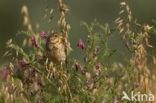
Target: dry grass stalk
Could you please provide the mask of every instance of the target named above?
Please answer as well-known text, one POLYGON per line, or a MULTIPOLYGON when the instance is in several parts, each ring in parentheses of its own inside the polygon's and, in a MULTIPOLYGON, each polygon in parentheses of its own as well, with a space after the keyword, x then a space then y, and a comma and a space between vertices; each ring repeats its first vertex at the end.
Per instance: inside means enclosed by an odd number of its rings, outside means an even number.
POLYGON ((30 21, 28 7, 25 5, 23 5, 21 9, 21 13, 23 16, 23 25, 27 28, 25 29, 32 33, 33 31, 33 29, 30 21))
POLYGON ((151 85, 151 80, 150 75, 151 75, 150 71, 148 67, 147 60, 147 52, 146 48, 149 47, 151 47, 151 45, 149 45, 148 40, 149 36, 148 33, 151 27, 149 25, 145 25, 143 26, 143 30, 140 32, 139 33, 136 29, 136 20, 134 19, 133 18, 131 10, 126 0, 124 0, 124 1, 120 3, 121 7, 121 11, 119 13, 120 16, 115 20, 115 22, 119 31, 122 35, 122 39, 125 45, 132 53, 132 57, 131 61, 134 66, 139 69, 140 74, 139 78, 140 84, 140 89, 146 92, 152 92, 150 91, 151 85), (127 17, 124 16, 127 15, 127 17))

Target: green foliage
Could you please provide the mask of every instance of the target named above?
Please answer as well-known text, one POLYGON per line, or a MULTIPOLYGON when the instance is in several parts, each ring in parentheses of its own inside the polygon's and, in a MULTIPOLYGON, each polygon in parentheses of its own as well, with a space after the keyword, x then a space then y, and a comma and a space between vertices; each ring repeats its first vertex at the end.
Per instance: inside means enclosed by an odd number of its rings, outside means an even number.
MULTIPOLYGON (((84 61, 77 60, 73 57, 67 58, 68 62, 66 65, 54 64, 48 58, 46 54, 46 44, 47 40, 40 35, 40 33, 34 33, 26 31, 22 31, 17 34, 17 38, 22 37, 22 44, 16 40, 10 39, 7 43, 7 50, 4 56, 9 56, 11 59, 5 70, 5 75, 3 71, 4 80, 1 81, 0 90, 0 102, 27 103, 77 103, 117 103, 122 102, 122 92, 125 91, 129 93, 132 91, 139 91, 141 86, 143 86, 139 84, 139 79, 140 72, 137 66, 133 65, 132 60, 125 61, 127 64, 117 63, 119 62, 110 63, 112 57, 116 52, 116 50, 111 49, 108 44, 110 42, 110 38, 114 31, 108 24, 103 24, 95 21, 90 24, 85 23, 87 22, 82 23, 88 32, 88 36, 86 40, 83 41, 82 39, 77 43, 77 47, 83 51, 79 53, 84 53, 84 61), (7 69, 10 72, 6 72, 7 69)), ((137 44, 141 44, 145 38, 145 33, 137 32, 136 36, 131 32, 129 32, 125 40, 128 40, 125 42, 134 42, 137 44)), ((121 32, 122 28, 120 28, 119 32, 117 31, 118 27, 115 28, 115 31, 121 34, 124 32, 121 32)), ((128 101, 124 101, 124 103, 129 103, 128 101)), ((135 52, 131 53, 135 55, 135 52)), ((138 31, 141 31, 140 28, 138 31)))

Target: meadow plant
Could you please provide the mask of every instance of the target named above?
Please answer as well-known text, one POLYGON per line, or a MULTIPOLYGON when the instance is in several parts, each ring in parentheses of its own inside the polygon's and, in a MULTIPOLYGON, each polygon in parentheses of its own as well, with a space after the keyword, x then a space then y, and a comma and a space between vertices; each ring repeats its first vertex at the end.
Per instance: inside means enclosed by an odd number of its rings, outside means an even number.
MULTIPOLYGON (((58 4, 60 16, 58 20, 58 31, 61 35, 65 49, 65 50, 61 52, 65 52, 66 56, 65 55, 66 60, 64 62, 56 63, 53 60, 49 59, 49 55, 46 55, 47 51, 46 47, 49 36, 57 30, 36 32, 30 22, 29 14, 27 6, 23 6, 21 12, 23 16, 23 23, 26 29, 20 32, 18 32, 16 36, 23 37, 22 43, 19 43, 16 39, 11 39, 6 43, 7 49, 3 56, 8 56, 11 58, 8 65, 4 66, 0 71, 0 102, 3 103, 141 103, 136 101, 131 102, 129 101, 122 101, 122 92, 125 91, 128 93, 131 93, 131 91, 146 93, 153 92, 151 91, 152 85, 152 75, 149 68, 148 61, 149 57, 147 49, 150 48, 155 48, 150 45, 148 41, 151 33, 155 33, 155 28, 146 24, 142 25, 137 22, 132 15, 132 12, 126 0, 120 3, 121 9, 119 16, 114 23, 116 26, 112 28, 109 24, 100 23, 96 21, 89 23, 83 22, 82 24, 88 32, 86 40, 81 38, 73 45, 80 49, 80 55, 84 56, 82 61, 73 57, 68 56, 71 52, 75 52, 71 50, 69 38, 70 26, 67 22, 66 17, 69 11, 69 7, 65 4, 63 0, 58 0, 58 4), (126 60, 124 64, 119 62, 112 62, 113 57, 117 51, 123 52, 119 50, 114 50, 109 46, 110 39, 114 33, 120 34, 121 40, 122 42, 130 53, 130 58, 126 60)), ((52 14, 53 10, 49 12, 52 14)))

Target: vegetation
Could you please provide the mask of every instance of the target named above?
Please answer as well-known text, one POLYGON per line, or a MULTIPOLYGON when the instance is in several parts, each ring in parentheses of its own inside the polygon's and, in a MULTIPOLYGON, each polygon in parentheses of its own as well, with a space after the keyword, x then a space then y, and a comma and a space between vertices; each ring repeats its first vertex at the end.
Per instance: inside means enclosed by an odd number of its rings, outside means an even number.
MULTIPOLYGON (((68 5, 64 4, 63 0, 58 0, 60 16, 58 19, 58 23, 57 30, 50 31, 37 32, 33 29, 31 23, 29 19, 29 15, 27 6, 22 6, 22 12, 24 20, 24 26, 28 29, 17 33, 16 37, 20 38, 20 41, 15 40, 11 39, 6 43, 7 49, 3 56, 9 56, 11 59, 7 65, 0 70, 0 77, 1 81, 0 88, 0 103, 142 103, 143 101, 140 102, 136 101, 122 101, 123 91, 125 91, 130 94, 131 91, 145 93, 152 93, 153 87, 153 81, 155 78, 154 74, 151 73, 151 67, 156 65, 156 61, 155 57, 152 51, 155 47, 148 42, 150 37, 156 33, 155 27, 148 24, 140 24, 132 15, 132 13, 127 1, 120 2, 121 9, 119 12, 119 16, 114 22, 114 26, 107 24, 100 23, 96 21, 89 23, 82 23, 83 27, 85 27, 88 32, 88 37, 84 41, 81 37, 78 42, 72 45, 77 45, 81 52, 79 54, 83 56, 84 60, 82 61, 69 56, 72 51, 70 45, 69 38, 70 26, 66 20, 66 16, 69 11, 68 5), (50 59, 46 49, 47 43, 47 39, 54 31, 61 33, 62 39, 60 40, 64 40, 63 44, 66 48, 64 52, 66 53, 66 60, 58 63, 54 63, 54 61, 50 59), (116 62, 112 62, 112 57, 117 52, 123 52, 121 51, 112 49, 109 45, 111 37, 116 34, 120 34, 121 41, 129 52, 130 57, 123 56, 124 63, 116 62)), ((53 15, 53 10, 49 10, 48 14, 53 15)), ((146 100, 145 103, 149 103, 146 100)))

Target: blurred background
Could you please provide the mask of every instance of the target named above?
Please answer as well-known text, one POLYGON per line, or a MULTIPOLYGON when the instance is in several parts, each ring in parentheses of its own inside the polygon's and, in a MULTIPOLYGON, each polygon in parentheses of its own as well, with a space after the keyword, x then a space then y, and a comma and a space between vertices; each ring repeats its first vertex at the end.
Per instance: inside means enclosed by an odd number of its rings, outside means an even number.
MULTIPOLYGON (((23 30, 23 25, 22 27, 23 22, 21 14, 21 8, 23 5, 27 5, 29 9, 30 16, 30 20, 35 28, 35 25, 39 23, 40 24, 40 28, 38 29, 39 33, 41 31, 46 31, 54 27, 53 22, 56 22, 52 20, 50 24, 43 18, 45 9, 47 8, 50 9, 54 8, 54 16, 56 14, 55 9, 57 9, 57 0, 0 0, 0 49, 0 66, 5 63, 7 59, 2 56, 6 49, 5 47, 5 43, 9 38, 13 38, 16 39, 15 35, 18 31, 23 30)), ((77 58, 79 51, 76 47, 76 42, 80 38, 86 39, 87 35, 87 31, 80 24, 84 21, 88 23, 92 22, 96 19, 98 22, 103 23, 109 23, 111 26, 113 22, 118 16, 118 13, 120 9, 119 7, 120 1, 116 0, 65 0, 68 5, 70 6, 71 10, 69 16, 68 15, 68 20, 71 25, 72 29, 71 28, 70 38, 71 44, 75 51, 73 55, 77 58)), ((152 19, 156 19, 156 0, 129 0, 130 6, 132 10, 133 16, 137 18, 140 23, 152 23, 152 19)), ((125 50, 123 45, 119 42, 119 37, 116 33, 113 38, 111 38, 110 46, 115 49, 125 50)), ((119 54, 114 58, 118 59, 119 54)), ((124 52, 127 53, 127 51, 124 52)))

